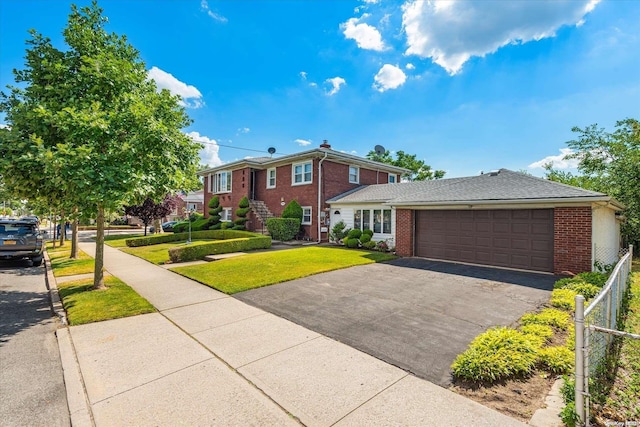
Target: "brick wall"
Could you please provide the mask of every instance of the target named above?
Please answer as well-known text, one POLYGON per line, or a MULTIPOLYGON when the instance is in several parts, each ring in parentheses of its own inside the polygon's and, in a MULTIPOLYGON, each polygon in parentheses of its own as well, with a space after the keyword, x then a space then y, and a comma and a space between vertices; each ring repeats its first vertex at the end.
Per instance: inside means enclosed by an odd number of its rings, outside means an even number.
POLYGON ((414 211, 407 209, 396 209, 396 253, 401 256, 409 257, 414 255, 414 211))
POLYGON ((578 273, 592 270, 592 212, 591 207, 565 207, 565 208, 554 208, 554 271, 557 275, 565 272, 578 273))

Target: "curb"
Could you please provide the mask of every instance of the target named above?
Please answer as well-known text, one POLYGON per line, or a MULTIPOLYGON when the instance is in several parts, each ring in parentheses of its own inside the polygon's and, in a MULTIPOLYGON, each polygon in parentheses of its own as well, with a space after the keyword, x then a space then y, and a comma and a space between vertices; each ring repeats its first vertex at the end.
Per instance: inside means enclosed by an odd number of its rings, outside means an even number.
POLYGON ((56 330, 56 334, 62 366, 65 388, 67 395, 67 403, 70 415, 71 423, 72 427, 95 427, 93 416, 84 384, 79 364, 69 329, 67 317, 58 290, 57 283, 52 271, 50 258, 47 251, 44 252, 45 266, 45 271, 46 284, 49 291, 50 299, 54 313, 58 316, 63 326, 56 330))

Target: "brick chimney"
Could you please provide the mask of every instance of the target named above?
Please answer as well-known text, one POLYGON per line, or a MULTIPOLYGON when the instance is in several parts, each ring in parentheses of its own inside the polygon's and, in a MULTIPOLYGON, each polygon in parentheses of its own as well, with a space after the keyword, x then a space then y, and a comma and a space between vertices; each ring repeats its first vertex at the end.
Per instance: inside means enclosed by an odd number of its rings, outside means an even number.
POLYGON ((327 149, 331 149, 331 145, 327 142, 329 141, 325 139, 321 145, 320 144, 320 148, 327 149))

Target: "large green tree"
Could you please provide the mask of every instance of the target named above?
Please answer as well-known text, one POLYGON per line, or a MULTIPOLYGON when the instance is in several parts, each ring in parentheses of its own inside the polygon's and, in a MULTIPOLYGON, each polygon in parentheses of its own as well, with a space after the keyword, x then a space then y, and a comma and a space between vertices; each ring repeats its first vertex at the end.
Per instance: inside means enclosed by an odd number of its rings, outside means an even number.
POLYGON ((576 139, 567 142, 568 147, 574 152, 564 157, 568 159, 578 159, 578 175, 553 169, 551 165, 547 165, 547 178, 556 181, 608 194, 625 205, 624 215, 626 219, 621 228, 625 240, 637 248, 640 241, 640 122, 636 119, 628 118, 615 123, 616 129, 613 133, 609 132, 595 124, 582 128, 578 127, 571 128, 577 135, 576 139))
POLYGON ((53 186, 62 189, 65 205, 77 207, 81 213, 96 215, 97 229, 94 287, 103 287, 104 230, 105 211, 118 210, 122 205, 141 203, 147 195, 158 201, 175 188, 191 189, 197 186, 196 173, 200 146, 180 130, 191 123, 178 98, 165 90, 158 91, 154 81, 147 78, 146 68, 136 49, 128 43, 126 37, 105 31, 106 19, 95 1, 91 6, 78 8, 74 5, 63 33, 66 46, 61 50, 54 47, 49 39, 33 31, 27 45, 25 69, 13 71, 18 86, 9 88, 11 92, 0 97, 1 107, 10 128, 9 144, 2 149, 2 175, 13 177, 6 184, 13 189, 23 188, 31 197, 42 198, 53 186))
POLYGON ((400 150, 395 153, 395 157, 394 159, 389 150, 379 154, 374 151, 370 151, 366 156, 368 159, 395 166, 405 168, 412 172, 403 175, 401 180, 408 181, 422 181, 426 180, 439 179, 444 177, 446 171, 440 170, 432 170, 431 166, 426 164, 424 160, 418 160, 417 155, 405 153, 404 151, 400 150))

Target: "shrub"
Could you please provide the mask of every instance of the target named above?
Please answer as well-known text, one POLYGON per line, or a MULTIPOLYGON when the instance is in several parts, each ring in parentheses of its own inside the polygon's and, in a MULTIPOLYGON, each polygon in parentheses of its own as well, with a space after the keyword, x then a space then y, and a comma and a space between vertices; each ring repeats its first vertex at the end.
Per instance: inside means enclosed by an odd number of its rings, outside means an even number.
MULTIPOLYGON (((152 245, 156 244, 180 241, 186 240, 188 237, 188 233, 162 233, 164 234, 142 237, 138 237, 125 240, 126 245, 130 247, 135 247, 152 245)), ((224 230, 206 230, 200 231, 192 232, 192 239, 216 239, 220 240, 238 238, 262 236, 258 234, 244 231, 224 230)))
POLYGON ((566 374, 572 371, 574 366, 575 356, 573 352, 564 346, 554 346, 552 347, 546 347, 539 350, 538 354, 540 363, 545 369, 554 374, 566 374))
POLYGON ((223 209, 220 205, 218 196, 214 196, 208 203, 209 211, 209 218, 208 229, 221 229, 221 218, 220 214, 223 209))
POLYGON ((187 229, 188 231, 188 222, 186 221, 183 221, 176 223, 173 228, 173 233, 181 233, 186 231, 187 229))
POLYGON ((584 282, 601 287, 603 287, 608 279, 609 275, 601 272, 584 272, 576 275, 574 278, 577 281, 584 282))
POLYGON ((248 237, 198 243, 192 245, 172 248, 169 251, 169 256, 172 262, 183 262, 201 259, 207 255, 228 253, 260 249, 265 249, 271 247, 271 238, 268 236, 256 235, 253 237, 248 237))
POLYGON ((239 202, 239 208, 235 212, 236 218, 233 229, 238 230, 245 230, 245 225, 248 220, 247 216, 250 210, 250 204, 248 199, 245 195, 239 202))
POLYGON ((362 246, 367 249, 371 250, 375 249, 376 245, 376 242, 372 241, 368 241, 364 243, 362 243, 362 246))
POLYGON ((551 298, 550 302, 552 306, 562 309, 571 311, 575 311, 575 297, 577 294, 574 290, 563 288, 565 289, 555 289, 552 291, 551 298))
POLYGON ((493 382, 501 379, 528 374, 532 371, 536 363, 538 347, 524 334, 514 329, 503 327, 496 327, 489 330, 475 338, 464 353, 459 354, 451 366, 453 374, 457 377, 476 382, 484 381, 493 382))
POLYGON ((519 328, 521 332, 527 335, 533 335, 538 336, 544 339, 545 341, 553 336, 554 333, 552 328, 550 326, 546 325, 531 323, 533 324, 529 324, 523 325, 519 328))
POLYGON ((354 239, 352 238, 359 239, 362 235, 362 231, 358 229, 354 229, 350 230, 347 236, 350 239, 354 239))
POLYGON ((596 285, 584 282, 575 282, 567 285, 564 289, 569 289, 576 292, 576 293, 585 297, 585 299, 590 299, 596 296, 602 288, 596 285))
POLYGON ((386 241, 380 241, 376 243, 376 245, 375 249, 382 252, 385 252, 389 250, 389 247, 386 241))
POLYGON ((373 232, 371 229, 365 229, 362 231, 362 235, 368 235, 370 239, 371 238, 372 238, 374 233, 373 232))
MULTIPOLYGON (((368 234, 363 233, 360 238, 360 243, 364 245, 366 243, 370 242, 371 240, 371 236, 368 234)), ((374 245, 375 247, 375 242, 374 245)))
POLYGON ((348 234, 351 229, 346 228, 346 224, 342 221, 338 221, 332 228, 330 235, 331 240, 337 243, 341 243, 342 241, 348 234))
POLYGON ((571 277, 572 278, 564 278, 557 280, 554 284, 554 289, 559 289, 564 288, 568 285, 577 281, 575 279, 571 277))
POLYGON ((267 228, 273 239, 277 240, 286 241, 292 240, 297 234, 300 228, 300 220, 296 218, 269 218, 266 224, 267 228))
POLYGON ((302 223, 303 215, 303 210, 299 203, 295 200, 291 200, 285 207, 282 213, 281 218, 290 218, 299 219, 302 223))
POLYGON ((520 322, 525 325, 532 324, 539 324, 552 326, 562 330, 566 330, 569 324, 569 313, 553 308, 547 308, 536 314, 528 313, 522 316, 520 322))
POLYGON ((575 379, 564 374, 563 379, 563 383, 560 392, 566 405, 561 412, 560 416, 565 426, 570 427, 574 427, 578 425, 579 419, 576 412, 575 403, 575 379))
POLYGON ((359 240, 356 238, 351 238, 347 237, 344 241, 345 246, 349 248, 358 248, 359 246, 359 240))

